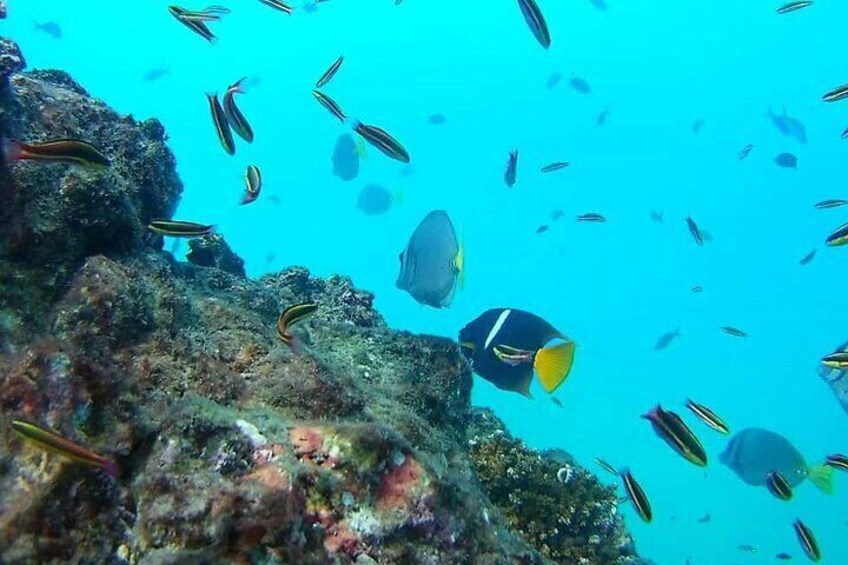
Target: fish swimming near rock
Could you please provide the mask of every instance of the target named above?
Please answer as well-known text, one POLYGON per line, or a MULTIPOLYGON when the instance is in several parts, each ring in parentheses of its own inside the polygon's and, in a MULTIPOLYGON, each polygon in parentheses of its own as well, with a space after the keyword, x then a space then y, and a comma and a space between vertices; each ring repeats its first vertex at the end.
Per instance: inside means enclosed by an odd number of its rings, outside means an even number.
POLYGON ((351 181, 359 175, 360 159, 354 139, 350 134, 345 133, 339 136, 335 145, 332 157, 332 174, 344 181, 351 181))
POLYGON ((792 138, 803 144, 807 144, 807 140, 806 129, 803 123, 799 120, 793 117, 789 116, 784 107, 783 114, 776 114, 770 110, 766 115, 780 132, 784 135, 792 138))
POLYGON ((816 465, 808 466, 800 452, 784 437, 772 431, 758 428, 746 428, 734 435, 720 457, 720 461, 729 468, 745 483, 754 486, 766 486, 770 472, 779 472, 791 488, 795 487, 809 478, 816 487, 826 494, 832 494, 833 490, 832 478, 833 470, 825 465, 816 465))
POLYGON ((17 140, 1 139, 0 143, 5 161, 9 162, 21 160, 27 160, 63 163, 98 169, 110 167, 110 161, 97 147, 85 141, 76 139, 59 139, 40 142, 25 143, 17 140))
POLYGON ((494 308, 486 311, 464 327, 459 334, 460 345, 463 353, 471 362, 474 371, 500 389, 519 393, 530 398, 530 385, 535 372, 544 390, 550 395, 566 380, 573 364, 576 344, 540 317, 522 310, 506 308, 494 308))
POLYGON ((641 486, 636 480, 628 469, 621 471, 621 476, 627 496, 640 517, 644 522, 649 523, 652 521, 652 510, 650 502, 645 492, 641 486))
POLYGON ((62 436, 54 431, 25 420, 16 419, 11 421, 11 427, 17 434, 40 448, 68 459, 102 469, 110 475, 116 477, 121 473, 115 461, 97 454, 62 436))
POLYGON ((667 332, 660 336, 656 343, 653 350, 658 351, 666 349, 676 338, 681 336, 680 329, 679 327, 674 330, 667 332))
POLYGON ((318 309, 318 304, 312 303, 303 303, 288 307, 279 315, 276 327, 278 336, 281 340, 293 350, 298 351, 301 349, 300 342, 295 335, 291 333, 291 327, 303 320, 313 315, 318 309))
POLYGON ((435 308, 446 308, 450 306, 457 284, 463 286, 464 260, 464 250, 456 235, 453 224, 445 210, 436 210, 428 214, 415 229, 406 247, 399 256, 400 270, 396 283, 396 287, 407 292, 418 302, 435 308))
POLYGON ((33 25, 33 29, 44 33, 57 40, 62 38, 62 30, 59 24, 53 21, 51 21, 40 23, 34 20, 33 25))
POLYGON ((216 93, 207 93, 206 95, 214 128, 219 141, 227 154, 234 155, 236 150, 234 141, 228 120, 216 93))
POLYGON ((372 183, 364 186, 360 191, 357 200, 357 208, 365 214, 370 216, 382 214, 390 210, 396 199, 394 195, 381 185, 372 183))
MULTIPOLYGON (((848 415, 848 369, 844 368, 830 367, 825 364, 819 364, 819 375, 831 389, 837 400, 848 415)), ((832 354, 848 353, 848 341, 839 346, 832 354)))
POLYGON ((158 235, 167 236, 175 238, 180 237, 190 238, 208 235, 214 232, 215 226, 186 221, 172 220, 153 220, 148 224, 147 229, 153 233, 158 235))

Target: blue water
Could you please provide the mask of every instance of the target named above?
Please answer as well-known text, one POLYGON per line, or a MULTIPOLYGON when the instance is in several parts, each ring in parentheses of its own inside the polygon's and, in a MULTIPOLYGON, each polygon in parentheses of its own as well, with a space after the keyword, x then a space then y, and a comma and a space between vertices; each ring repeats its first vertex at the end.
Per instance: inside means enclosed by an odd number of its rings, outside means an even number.
POLYGON ((687 395, 714 408, 734 427, 763 426, 785 434, 812 463, 832 452, 848 452, 846 416, 816 372, 819 358, 847 338, 843 312, 846 250, 822 246, 825 237, 848 218, 848 209, 813 210, 815 201, 848 196, 845 180, 848 145, 839 135, 848 123, 848 103, 822 104, 822 93, 848 80, 842 45, 848 3, 822 0, 807 10, 776 16, 777 2, 615 1, 602 13, 587 0, 540 0, 554 39, 548 52, 535 43, 514 0, 407 0, 397 8, 391 0, 332 0, 310 15, 301 11, 288 18, 252 0, 226 1, 234 12, 211 26, 220 39, 210 46, 170 17, 166 2, 10 0, 9 19, 0 22, 0 33, 18 40, 32 67, 65 68, 95 96, 138 118, 157 117, 165 124, 186 188, 176 218, 216 224, 255 276, 289 265, 307 265, 316 275, 349 274, 358 286, 375 292, 379 309, 393 327, 450 336, 488 307, 525 308, 544 317, 579 344, 576 365, 558 395, 565 409, 557 408, 535 384, 532 402, 475 378, 474 404, 493 407, 513 432, 535 447, 563 447, 589 467, 596 454, 632 469, 653 501, 655 520, 645 526, 627 506, 622 510, 643 554, 662 564, 774 563, 773 554, 784 550, 804 561, 790 524, 799 516, 814 530, 828 563, 848 563, 848 481, 837 475, 837 495, 828 498, 806 483, 787 504, 744 484, 717 461, 726 439, 691 421, 712 458, 706 473, 673 454, 638 416, 658 402, 679 412, 687 395), (399 253, 422 216, 436 208, 446 208, 463 234, 467 255, 467 285, 447 311, 422 307, 394 287, 399 253), (347 184, 331 176, 330 154, 343 127, 310 96, 317 77, 342 53, 347 59, 326 90, 352 115, 387 129, 410 150, 415 173, 405 179, 400 165, 370 148, 358 180, 347 184), (238 102, 256 132, 256 142, 227 157, 214 136, 204 93, 218 91, 245 75, 260 79, 238 102), (357 191, 370 181, 405 193, 404 203, 381 216, 367 217, 356 208, 357 191), (808 146, 781 135, 764 114, 784 107, 807 126, 808 146), (244 168, 252 162, 262 167, 266 188, 257 203, 239 208, 244 168), (520 150, 518 183, 510 190, 502 182, 507 153, 520 150), (684 217, 692 215, 715 239, 698 248, 686 230, 684 217), (64 33, 60 41, 32 30, 32 19, 59 21, 64 33), (658 336, 680 325, 682 336, 663 352, 652 350, 658 336), (786 150, 799 156, 797 171, 776 168, 773 157, 786 150), (607 216, 607 224, 577 224, 572 216, 593 210, 607 216), (592 93, 579 94, 566 85, 572 74, 588 80, 592 93), (537 167, 561 159, 573 167, 543 177, 537 167), (743 341, 719 332, 720 325, 743 327, 751 336, 743 341), (157 82, 141 82, 144 72, 166 66, 171 74, 157 82), (564 74, 560 85, 549 91, 544 85, 554 71, 564 74), (811 264, 799 268, 798 260, 814 247, 819 252, 811 264), (748 142, 756 146, 744 162, 736 156, 748 142), (650 209, 663 210, 665 224, 651 222, 650 209), (609 105, 607 124, 599 128, 595 117, 609 105), (432 113, 445 114, 446 125, 428 124, 432 113), (547 215, 557 207, 567 214, 554 224, 547 215), (758 547, 756 555, 738 551, 742 543, 758 547), (542 223, 552 224, 549 233, 534 234, 542 223), (706 289, 700 296, 688 290, 697 283, 706 289), (699 134, 691 132, 696 120, 705 120, 699 134), (705 512, 713 516, 709 524, 696 523, 705 512))

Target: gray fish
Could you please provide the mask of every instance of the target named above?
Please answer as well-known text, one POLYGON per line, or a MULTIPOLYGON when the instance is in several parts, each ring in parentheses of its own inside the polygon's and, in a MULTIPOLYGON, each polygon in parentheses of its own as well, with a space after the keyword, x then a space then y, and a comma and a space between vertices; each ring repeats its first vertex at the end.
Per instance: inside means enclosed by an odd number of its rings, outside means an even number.
POLYGON ((774 160, 777 165, 782 168, 788 168, 797 169, 797 157, 793 154, 788 152, 784 152, 777 155, 774 160))
POLYGON ((770 109, 767 115, 772 121, 775 126, 783 135, 794 138, 799 142, 803 144, 807 144, 806 130, 804 124, 797 119, 789 116, 784 107, 783 114, 775 114, 770 109))
POLYGON ((358 209, 367 215, 379 215, 385 213, 391 208, 394 201, 392 194, 387 189, 380 185, 376 184, 368 184, 361 189, 357 199, 357 205, 358 209))
POLYGON ((550 90, 557 86, 560 82, 562 78, 562 74, 557 72, 551 75, 546 83, 546 89, 550 90))
POLYGON ((674 330, 664 333, 657 341, 654 347, 654 351, 658 351, 666 349, 671 343, 672 341, 681 336, 680 329, 679 327, 674 330))
POLYGON ((414 231, 405 249, 399 256, 400 270, 396 285, 400 289, 409 293, 417 302, 436 308, 447 308, 451 304, 458 278, 462 275, 464 258, 461 244, 457 240, 456 233, 447 212, 438 209, 428 214, 414 231))
MULTIPOLYGON (((848 370, 843 370, 828 367, 823 364, 819 364, 819 376, 829 385, 837 400, 848 415, 848 370)), ((836 349, 833 353, 844 352, 848 351, 848 341, 836 349)))
POLYGON ((338 177, 344 181, 349 181, 354 179, 358 176, 360 159, 356 147, 356 143, 351 135, 346 133, 339 136, 336 142, 332 158, 332 172, 334 176, 338 177))
POLYGON ((148 71, 141 77, 144 82, 153 82, 161 79, 169 75, 170 75, 170 70, 165 67, 161 68, 155 68, 148 71))
POLYGON ((605 124, 608 118, 610 113, 608 108, 603 109, 598 115, 596 119, 596 124, 600 126, 605 124))
POLYGON ((515 184, 516 180, 517 172, 518 150, 514 150, 509 153, 508 160, 504 175, 504 180, 507 186, 511 188, 515 184))
POLYGON ((518 0, 519 6, 528 26, 539 43, 546 49, 550 47, 551 42, 551 38, 547 24, 541 11, 535 0, 518 0))
POLYGON ((651 210, 650 214, 651 220, 657 223, 663 223, 664 218, 663 217, 663 212, 654 210, 651 210))
POLYGON ((730 468, 744 482, 753 486, 766 486, 769 473, 776 471, 781 473, 791 487, 795 487, 808 478, 822 491, 828 493, 832 492, 832 469, 824 465, 808 466, 802 455, 798 451, 786 438, 772 431, 756 428, 746 428, 733 436, 720 458, 721 462, 730 468))
POLYGON ((34 21, 34 29, 45 33, 53 38, 58 40, 62 38, 62 32, 61 28, 58 23, 52 21, 41 23, 34 21))
POLYGON ((591 92, 591 88, 588 82, 584 79, 573 75, 569 81, 569 86, 574 90, 580 93, 587 94, 591 92))

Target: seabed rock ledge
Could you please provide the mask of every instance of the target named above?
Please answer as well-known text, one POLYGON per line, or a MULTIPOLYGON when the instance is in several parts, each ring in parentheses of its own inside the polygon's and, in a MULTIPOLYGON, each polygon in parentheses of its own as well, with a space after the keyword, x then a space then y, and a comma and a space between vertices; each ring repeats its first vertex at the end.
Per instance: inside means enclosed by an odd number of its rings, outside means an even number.
POLYGON ((4 434, 0 447, 0 563, 422 563, 638 563, 616 509, 615 493, 575 465, 573 478, 563 485, 553 471, 562 464, 533 452, 509 436, 492 414, 470 408, 472 375, 451 340, 391 331, 372 306, 373 297, 341 277, 316 279, 297 267, 255 281, 244 278, 241 263, 220 238, 199 243, 196 252, 204 266, 178 262, 143 234, 148 220, 172 215, 182 189, 161 123, 118 116, 60 71, 21 72, 25 63, 13 42, 0 38, 0 136, 31 140, 70 136, 91 140, 109 154, 114 166, 103 172, 24 162, 0 165, 0 397, 4 434), (7 431, 11 418, 31 419, 118 461, 122 471, 118 477, 38 451, 7 431), (275 321, 283 306, 306 301, 320 303, 318 314, 295 329, 305 348, 295 355, 275 335, 275 321))

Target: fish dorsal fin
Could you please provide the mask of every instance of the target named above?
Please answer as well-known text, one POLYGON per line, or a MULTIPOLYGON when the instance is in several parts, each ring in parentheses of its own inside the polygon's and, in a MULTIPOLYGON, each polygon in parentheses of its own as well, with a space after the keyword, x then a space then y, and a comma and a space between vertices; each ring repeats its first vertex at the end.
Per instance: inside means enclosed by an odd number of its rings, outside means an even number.
POLYGON ((540 349, 536 354, 534 362, 534 368, 536 371, 540 382, 547 393, 551 393, 563 383, 567 377, 573 364, 575 350, 576 346, 574 342, 567 341, 556 345, 540 349))

